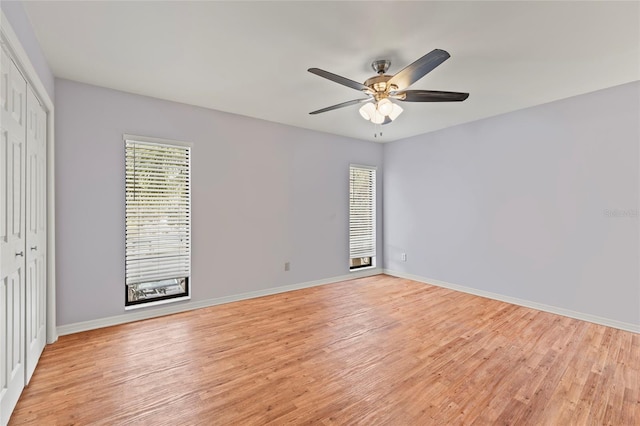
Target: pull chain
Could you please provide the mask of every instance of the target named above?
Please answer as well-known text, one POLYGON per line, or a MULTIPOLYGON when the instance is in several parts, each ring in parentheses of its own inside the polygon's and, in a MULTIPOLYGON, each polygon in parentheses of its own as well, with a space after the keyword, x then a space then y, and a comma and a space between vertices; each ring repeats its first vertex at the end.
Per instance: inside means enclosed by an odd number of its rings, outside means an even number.
POLYGON ((381 128, 381 124, 376 123, 372 123, 374 124, 374 138, 382 137, 383 134, 381 128))

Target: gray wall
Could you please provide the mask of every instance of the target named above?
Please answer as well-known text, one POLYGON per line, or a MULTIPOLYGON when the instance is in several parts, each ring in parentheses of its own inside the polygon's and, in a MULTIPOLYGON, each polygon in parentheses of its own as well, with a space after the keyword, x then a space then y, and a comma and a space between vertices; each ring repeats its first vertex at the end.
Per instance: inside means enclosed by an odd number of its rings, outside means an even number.
POLYGON ((53 101, 54 97, 54 77, 43 54, 30 22, 27 16, 21 1, 8 1, 4 0, 0 2, 0 8, 6 17, 33 65, 49 96, 53 101))
POLYGON ((385 269, 441 281, 640 326, 639 225, 638 214, 639 200, 640 83, 636 82, 391 143, 384 146, 384 213, 385 269), (407 252, 407 262, 401 262, 401 252, 407 252))
MULTIPOLYGON (((382 145, 319 133, 215 111, 111 90, 64 80, 56 79, 56 116, 57 296, 58 326, 124 314, 124 154, 123 133, 192 142, 192 301, 199 301, 348 274, 348 167, 350 162, 382 167, 382 145), (284 261, 291 261, 291 271, 284 272, 284 261)), ((381 232, 377 246, 382 247, 381 232)))

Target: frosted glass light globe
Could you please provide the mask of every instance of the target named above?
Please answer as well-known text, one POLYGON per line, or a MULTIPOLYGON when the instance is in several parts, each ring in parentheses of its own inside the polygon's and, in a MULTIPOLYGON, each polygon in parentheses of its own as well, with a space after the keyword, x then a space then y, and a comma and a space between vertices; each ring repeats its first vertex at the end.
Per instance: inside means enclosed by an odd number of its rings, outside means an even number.
POLYGON ((377 105, 377 109, 383 116, 387 116, 388 115, 392 112, 394 104, 388 99, 386 98, 381 100, 380 100, 377 105))
POLYGON ((374 115, 376 111, 376 109, 373 103, 369 102, 365 104, 359 109, 359 111, 362 117, 366 120, 371 120, 374 115))
POLYGON ((385 116, 381 114, 378 110, 375 110, 372 119, 371 117, 371 121, 375 124, 382 124, 385 120, 385 116))
POLYGON ((388 116, 391 120, 395 120, 403 111, 403 108, 396 104, 393 104, 393 107, 391 112, 388 116))

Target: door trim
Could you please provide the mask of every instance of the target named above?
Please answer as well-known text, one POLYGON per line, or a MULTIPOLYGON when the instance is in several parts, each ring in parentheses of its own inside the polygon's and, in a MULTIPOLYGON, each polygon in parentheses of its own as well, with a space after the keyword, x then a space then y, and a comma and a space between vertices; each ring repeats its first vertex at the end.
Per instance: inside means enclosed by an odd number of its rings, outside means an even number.
POLYGON ((4 13, 0 9, 0 42, 4 46, 38 99, 42 104, 47 114, 47 322, 47 343, 53 343, 58 339, 56 324, 56 293, 55 270, 55 175, 54 104, 46 90, 25 50, 4 13))

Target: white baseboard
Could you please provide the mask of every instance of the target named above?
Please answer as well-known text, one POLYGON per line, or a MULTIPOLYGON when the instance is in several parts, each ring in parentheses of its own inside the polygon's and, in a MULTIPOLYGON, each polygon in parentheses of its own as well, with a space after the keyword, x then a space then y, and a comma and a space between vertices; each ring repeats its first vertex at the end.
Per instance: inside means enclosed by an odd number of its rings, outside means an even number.
POLYGON ((193 301, 171 305, 164 305, 160 307, 151 307, 147 309, 141 308, 140 310, 130 311, 121 315, 64 325, 57 327, 57 335, 61 336, 130 322, 183 312, 206 307, 254 298, 322 285, 381 274, 382 268, 375 268, 330 278, 271 288, 217 298, 198 301, 193 301))
POLYGON ((200 301, 195 301, 133 311, 121 315, 65 325, 56 327, 59 336, 106 327, 141 320, 212 306, 290 291, 334 283, 347 280, 376 275, 383 273, 388 275, 433 285, 475 295, 547 312, 640 334, 640 325, 623 322, 548 305, 450 283, 443 281, 385 269, 378 268, 330 278, 277 287, 200 301))
POLYGON ((388 275, 411 280, 466 293, 513 304, 539 310, 572 318, 593 323, 636 333, 640 333, 640 324, 628 323, 579 312, 540 303, 480 290, 473 288, 415 275, 384 269, 383 273, 388 275))

